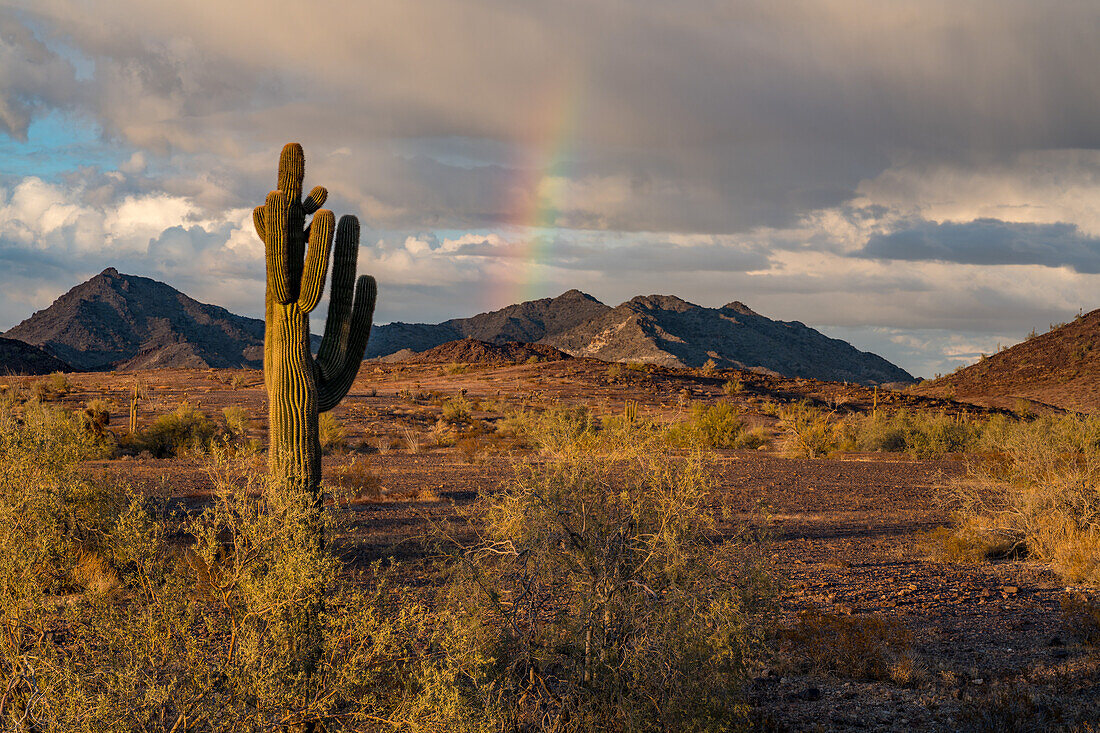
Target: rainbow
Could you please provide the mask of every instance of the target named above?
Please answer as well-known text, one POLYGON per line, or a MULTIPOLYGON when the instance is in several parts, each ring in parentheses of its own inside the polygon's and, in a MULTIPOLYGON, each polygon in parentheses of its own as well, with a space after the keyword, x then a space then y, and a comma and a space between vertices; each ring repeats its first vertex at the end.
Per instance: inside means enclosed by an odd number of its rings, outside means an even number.
POLYGON ((540 265, 547 260, 557 237, 557 221, 563 196, 583 95, 576 73, 564 72, 559 83, 551 87, 535 115, 531 134, 514 166, 519 175, 509 188, 510 200, 502 209, 509 214, 499 223, 509 239, 516 241, 516 251, 493 277, 485 291, 489 307, 497 307, 547 296, 540 274, 540 265))

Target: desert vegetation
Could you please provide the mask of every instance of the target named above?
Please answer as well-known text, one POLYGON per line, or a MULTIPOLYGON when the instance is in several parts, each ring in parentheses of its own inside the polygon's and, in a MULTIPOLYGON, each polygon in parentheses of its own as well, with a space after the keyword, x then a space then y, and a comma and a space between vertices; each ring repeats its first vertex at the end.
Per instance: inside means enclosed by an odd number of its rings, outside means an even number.
POLYGON ((735 391, 726 373, 671 380, 658 369, 628 370, 607 400, 606 365, 593 365, 590 383, 569 364, 516 365, 450 374, 436 366, 367 366, 363 386, 318 426, 339 439, 323 457, 322 506, 296 485, 270 481, 264 472, 262 386, 254 372, 237 385, 205 375, 147 376, 135 431, 129 431, 130 387, 96 375, 71 375, 69 392, 44 402, 13 379, 4 392, 5 525, 17 528, 4 537, 4 726, 27 730, 249 730, 717 730, 811 725, 844 728, 855 704, 933 729, 1002 728, 1009 719, 1056 726, 1093 723, 1075 690, 1094 685, 1097 601, 1087 545, 1057 551, 1060 542, 1084 539, 1096 430, 1090 419, 890 404, 899 397, 858 392, 814 394, 808 382, 777 389, 746 373, 735 391), (1030 621, 1007 646, 1038 645, 1004 667, 954 651, 947 654, 929 641, 929 625, 946 625, 957 604, 971 624, 949 633, 984 639, 987 614, 1030 621), (915 510, 912 530, 885 545, 863 526, 904 524, 915 510), (998 584, 955 597, 951 588, 995 576, 998 584), (1042 502, 1019 487, 1049 490, 1058 476, 1060 489, 1042 502), (1076 666, 1055 674, 1050 666, 1061 652, 1076 666), (858 532, 832 518, 858 514, 858 532), (1048 582, 1034 579, 1048 566, 1060 573, 1048 582), (795 448, 800 430, 813 451, 795 448), (889 490, 876 484, 901 471, 889 490))
MULTIPOLYGON (((80 461, 101 456, 103 445, 73 414, 37 405, 0 424, 0 459, 6 467, 0 499, 5 527, 0 597, 7 690, 0 713, 6 727, 31 730, 264 730, 276 727, 344 731, 380 726, 434 730, 510 730, 532 725, 552 730, 643 730, 664 728, 674 720, 701 731, 735 728, 748 719, 743 686, 759 643, 768 585, 755 563, 720 545, 707 457, 697 450, 677 456, 628 424, 596 432, 581 414, 564 412, 543 416, 538 462, 521 464, 503 493, 485 496, 467 511, 472 537, 441 531, 432 536, 448 559, 437 591, 418 598, 394 595, 400 567, 351 569, 338 556, 341 512, 316 506, 312 492, 296 482, 273 482, 223 448, 209 449, 205 464, 213 482, 210 502, 199 512, 176 512, 118 482, 83 476, 80 461)), ((354 463, 339 478, 364 496, 377 489, 368 465, 354 463)), ((171 414, 172 425, 202 422, 190 407, 171 414)))
POLYGON ((991 557, 1026 554, 1047 562, 1069 580, 1100 583, 1100 421, 1093 417, 1068 416, 1023 422, 991 421, 983 437, 990 454, 982 460, 972 462, 967 476, 951 484, 951 497, 955 504, 958 527, 954 537, 956 553, 991 557))

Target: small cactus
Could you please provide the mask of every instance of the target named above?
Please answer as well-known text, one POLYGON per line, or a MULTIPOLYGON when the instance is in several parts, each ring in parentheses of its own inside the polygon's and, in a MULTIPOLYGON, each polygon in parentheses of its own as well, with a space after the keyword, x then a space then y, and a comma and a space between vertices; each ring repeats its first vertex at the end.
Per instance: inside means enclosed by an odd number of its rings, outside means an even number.
POLYGON ((375 280, 369 276, 355 277, 359 240, 359 222, 355 216, 342 216, 337 226, 332 212, 320 208, 327 197, 327 189, 315 186, 303 202, 304 155, 301 145, 292 142, 282 149, 278 171, 278 189, 269 193, 264 205, 254 209, 254 227, 265 245, 266 272, 264 376, 269 400, 270 447, 269 458, 272 474, 291 477, 318 494, 321 474, 318 414, 332 409, 348 392, 360 366, 368 342, 377 292, 375 280), (335 250, 329 307, 322 341, 316 358, 311 354, 308 316, 321 299, 335 228, 335 250), (312 214, 311 224, 304 221, 312 214))
POLYGON ((133 387, 129 407, 129 434, 133 435, 137 433, 139 390, 136 383, 133 387))
POLYGON ((633 423, 637 420, 638 412, 638 401, 629 398, 624 404, 624 418, 627 423, 633 423))

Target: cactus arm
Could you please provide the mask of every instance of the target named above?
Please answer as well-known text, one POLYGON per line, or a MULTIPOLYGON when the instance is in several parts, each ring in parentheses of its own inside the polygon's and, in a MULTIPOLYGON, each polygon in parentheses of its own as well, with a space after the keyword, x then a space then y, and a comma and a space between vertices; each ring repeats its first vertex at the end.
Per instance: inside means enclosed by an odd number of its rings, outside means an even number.
POLYGON ((302 283, 298 303, 300 309, 305 313, 311 312, 320 300, 324 287, 325 277, 328 267, 329 254, 332 246, 335 222, 333 212, 326 210, 321 210, 316 213, 310 227, 309 244, 304 267, 302 283))
POLYGON ((288 260, 289 252, 287 222, 289 205, 287 200, 280 191, 272 191, 268 195, 265 205, 264 219, 268 225, 266 232, 265 249, 269 296, 275 303, 286 304, 292 302, 290 295, 290 268, 288 260))
POLYGON ((304 175, 304 153, 300 144, 295 143, 285 145, 281 153, 278 171, 278 187, 290 201, 301 202, 302 186, 304 175))
POLYGON ((342 217, 337 228, 328 314, 317 358, 320 375, 326 380, 334 378, 343 368, 351 324, 356 265, 359 242, 359 225, 356 217, 347 215, 342 217))
POLYGON ((322 186, 316 186, 311 191, 309 195, 303 202, 304 215, 309 215, 317 212, 327 199, 328 192, 326 188, 322 186))
POLYGON ((253 212, 253 219, 255 228, 260 239, 264 241, 266 236, 265 213, 265 206, 257 206, 253 212))
POLYGON ((318 374, 318 411, 322 412, 330 410, 347 394, 357 374, 368 344, 377 293, 377 286, 374 277, 364 275, 359 278, 355 288, 355 300, 351 315, 351 327, 347 345, 343 353, 343 363, 341 369, 329 380, 318 374))

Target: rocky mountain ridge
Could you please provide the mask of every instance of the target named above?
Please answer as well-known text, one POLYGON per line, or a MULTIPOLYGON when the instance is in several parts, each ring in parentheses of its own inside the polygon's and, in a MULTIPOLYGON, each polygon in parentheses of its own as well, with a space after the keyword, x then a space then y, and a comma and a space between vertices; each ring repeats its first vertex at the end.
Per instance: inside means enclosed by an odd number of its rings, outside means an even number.
MULTIPOLYGON (((608 361, 632 361, 674 367, 701 367, 711 361, 717 367, 751 369, 787 376, 873 384, 913 381, 908 373, 874 354, 859 351, 846 342, 830 338, 801 323, 771 320, 737 300, 719 308, 706 308, 669 295, 641 295, 613 308, 578 290, 570 290, 557 297, 528 301, 471 317, 451 319, 438 324, 396 323, 373 327, 367 358, 421 353, 450 342, 469 340, 502 346, 510 343, 535 344, 574 356, 596 357, 608 361)), ((165 283, 108 268, 3 334, 42 348, 81 370, 116 369, 262 367, 264 321, 235 315, 221 307, 200 303, 165 283)), ((459 354, 467 345, 449 350, 459 354)))
POLYGON ((0 375, 37 375, 74 370, 71 366, 39 347, 14 339, 0 337, 0 375))
POLYGON ((716 309, 695 305, 675 296, 659 295, 638 296, 613 308, 580 291, 571 290, 556 298, 545 298, 462 319, 452 319, 439 324, 394 323, 374 328, 367 357, 384 357, 403 351, 420 352, 467 337, 500 345, 515 340, 551 346, 573 356, 588 356, 610 361, 633 361, 675 367, 700 367, 712 360, 717 367, 751 369, 783 375, 872 384, 915 381, 910 374, 879 356, 857 350, 848 343, 828 337, 802 323, 777 321, 762 316, 738 300, 716 309))
POLYGON ((261 367, 262 363, 264 328, 263 321, 236 315, 221 307, 198 302, 167 284, 145 277, 121 274, 115 268, 107 268, 101 273, 69 290, 47 308, 37 312, 3 335, 44 348, 78 369, 87 370, 150 368, 160 366, 183 367, 261 367))

